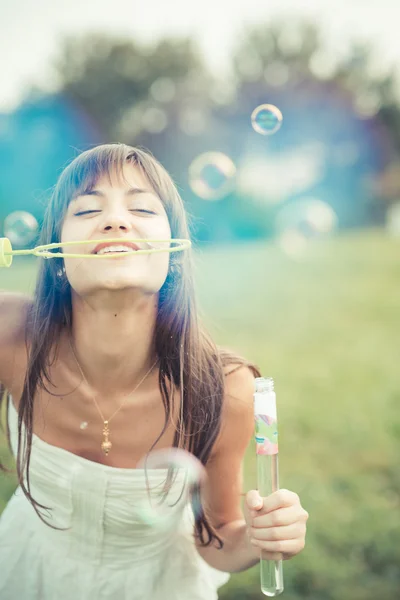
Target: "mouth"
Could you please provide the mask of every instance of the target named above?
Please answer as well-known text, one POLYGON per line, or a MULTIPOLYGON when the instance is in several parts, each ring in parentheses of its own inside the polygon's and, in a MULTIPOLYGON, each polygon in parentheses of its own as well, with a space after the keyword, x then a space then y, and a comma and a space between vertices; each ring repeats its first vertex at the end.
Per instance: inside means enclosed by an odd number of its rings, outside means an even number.
POLYGON ((138 245, 132 242, 126 242, 120 241, 122 242, 104 242, 97 245, 92 252, 92 254, 98 254, 102 255, 123 253, 135 251, 140 249, 138 245))

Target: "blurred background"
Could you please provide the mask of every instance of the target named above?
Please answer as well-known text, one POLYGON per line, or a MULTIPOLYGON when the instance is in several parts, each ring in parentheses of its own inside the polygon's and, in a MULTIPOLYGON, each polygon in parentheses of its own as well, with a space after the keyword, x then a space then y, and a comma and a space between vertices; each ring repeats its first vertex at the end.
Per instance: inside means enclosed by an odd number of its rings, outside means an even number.
MULTIPOLYGON (((15 247, 33 247, 50 192, 63 168, 80 152, 100 143, 121 142, 149 149, 171 174, 185 202, 193 233, 198 295, 204 319, 218 343, 231 347, 259 364, 265 376, 273 376, 278 399, 280 486, 296 491, 309 514, 306 550, 284 565, 285 598, 318 600, 392 600, 400 595, 400 472, 398 468, 400 429, 400 388, 398 334, 400 330, 400 40, 398 33, 400 10, 395 0, 312 1, 204 0, 198 5, 148 0, 139 7, 129 1, 71 0, 63 5, 45 0, 16 0, 0 7, 0 68, 3 76, 0 97, 0 234, 9 236, 15 247)), ((0 273, 0 288, 33 293, 39 258, 18 258, 0 273)), ((237 575, 220 591, 222 600, 254 600, 261 597, 258 567, 237 575)), ((256 486, 254 445, 250 445, 246 458, 244 491, 256 486)), ((15 478, 0 476, 0 511, 15 489, 15 478)), ((1 458, 13 464, 2 437, 1 458)))

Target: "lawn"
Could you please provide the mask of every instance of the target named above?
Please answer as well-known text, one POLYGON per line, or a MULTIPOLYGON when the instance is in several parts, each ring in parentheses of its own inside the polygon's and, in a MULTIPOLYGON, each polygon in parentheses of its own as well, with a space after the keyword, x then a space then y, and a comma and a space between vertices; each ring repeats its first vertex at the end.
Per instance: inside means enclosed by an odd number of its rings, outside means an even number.
MULTIPOLYGON (((285 599, 290 600, 376 600, 393 600, 400 590, 400 548, 398 532, 400 525, 400 472, 397 465, 400 431, 400 383, 398 337, 400 330, 400 239, 389 238, 378 229, 361 232, 348 232, 328 241, 313 241, 303 257, 293 260, 271 243, 259 242, 196 250, 196 288, 203 318, 218 343, 236 350, 257 363, 265 375, 275 378, 278 411, 280 486, 297 492, 310 515, 306 547, 298 557, 284 563, 285 599)), ((0 288, 33 292, 38 259, 15 258, 11 269, 0 270, 0 288)), ((248 600, 260 598, 258 572, 256 568, 233 576, 221 593, 221 599, 248 600)), ((245 464, 245 491, 256 486, 254 448, 250 443, 245 464)), ((3 477, 0 481, 0 511, 13 491, 14 482, 3 477)), ((3 439, 1 454, 4 459, 7 453, 3 439)))

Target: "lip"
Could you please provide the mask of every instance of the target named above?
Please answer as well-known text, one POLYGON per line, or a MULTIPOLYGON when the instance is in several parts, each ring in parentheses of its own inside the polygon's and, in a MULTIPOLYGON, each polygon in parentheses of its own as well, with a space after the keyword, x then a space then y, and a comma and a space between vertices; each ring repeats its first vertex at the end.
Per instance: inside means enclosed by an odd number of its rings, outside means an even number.
POLYGON ((135 250, 139 250, 140 249, 138 245, 132 242, 126 242, 121 239, 121 241, 105 242, 103 242, 97 245, 92 252, 92 254, 95 254, 101 250, 101 249, 109 246, 122 245, 135 250))

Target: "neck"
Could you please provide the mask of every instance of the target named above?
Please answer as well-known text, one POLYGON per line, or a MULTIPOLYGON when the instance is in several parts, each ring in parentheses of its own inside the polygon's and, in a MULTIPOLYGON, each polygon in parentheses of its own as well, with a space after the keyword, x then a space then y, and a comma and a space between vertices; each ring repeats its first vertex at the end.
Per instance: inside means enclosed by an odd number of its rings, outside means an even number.
MULTIPOLYGON (((92 391, 110 396, 123 395, 130 392, 151 367, 157 358, 154 346, 154 335, 157 315, 158 295, 153 294, 135 299, 130 298, 116 302, 111 306, 99 299, 98 301, 89 303, 75 295, 72 296, 72 322, 71 341, 79 364, 86 380, 92 391)), ((80 373, 71 349, 68 347, 69 361, 72 369, 80 373)), ((146 380, 140 385, 145 387, 146 380)))

